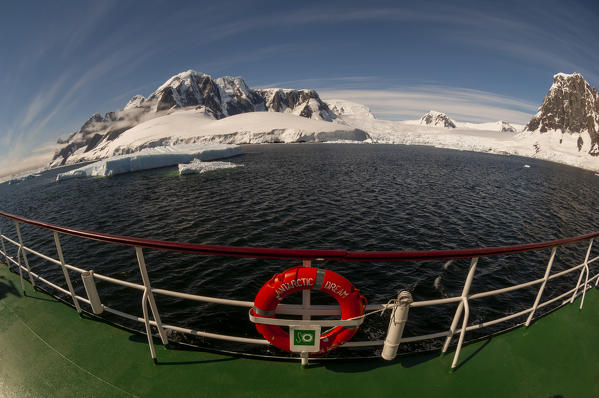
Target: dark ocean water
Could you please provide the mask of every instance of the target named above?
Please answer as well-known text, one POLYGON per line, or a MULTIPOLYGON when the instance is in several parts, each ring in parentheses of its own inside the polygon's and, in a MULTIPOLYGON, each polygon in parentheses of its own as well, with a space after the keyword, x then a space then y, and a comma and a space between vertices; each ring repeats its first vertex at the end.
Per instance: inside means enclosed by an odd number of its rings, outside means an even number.
MULTIPOLYGON (((182 177, 177 175, 176 168, 164 168, 108 178, 92 178, 54 182, 57 170, 17 184, 0 184, 3 211, 43 221, 100 232, 164 240, 238 246, 361 250, 427 250, 502 246, 561 238, 596 231, 595 209, 599 208, 599 177, 587 171, 538 160, 414 146, 299 144, 244 146, 244 154, 229 160, 244 167, 182 177)), ((273 275, 300 262, 221 258, 145 251, 152 286, 196 294, 251 301, 260 287, 273 275)), ((385 303, 403 289, 411 290, 415 301, 459 295, 470 263, 465 259, 444 267, 444 262, 404 263, 363 263, 319 262, 314 265, 338 272, 354 283, 371 303, 385 303)), ((157 297, 163 321, 206 331, 260 338, 243 309, 157 297)), ((134 248, 120 247, 65 236, 61 237, 67 263, 129 281, 141 283, 134 248)), ((472 292, 494 289, 542 277, 550 252, 546 251, 480 260, 472 292)), ((529 307, 537 293, 535 288, 471 302, 471 324, 529 307)), ((456 305, 446 305, 425 309, 412 309, 406 335, 435 332, 448 328, 456 305)), ((97 283, 104 304, 141 316, 141 293, 101 282, 97 283)), ((57 258, 51 232, 23 226, 25 244, 57 258)), ((553 269, 560 270, 583 261, 586 244, 560 249, 553 269)), ((386 329, 386 318, 375 317, 366 321, 355 339, 382 338, 386 329)), ((30 257, 33 270, 65 285, 61 272, 55 265, 30 257)), ((570 288, 576 282, 577 274, 548 284, 546 298, 570 288)), ((0 219, 1 231, 15 237, 14 225, 0 219)), ((85 295, 78 276, 72 274, 77 291, 85 295)))

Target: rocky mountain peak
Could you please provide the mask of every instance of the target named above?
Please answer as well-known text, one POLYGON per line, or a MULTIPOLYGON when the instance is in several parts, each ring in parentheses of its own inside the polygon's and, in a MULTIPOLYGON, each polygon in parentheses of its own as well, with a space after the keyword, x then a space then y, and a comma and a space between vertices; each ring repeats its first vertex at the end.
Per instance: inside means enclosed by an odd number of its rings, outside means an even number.
POLYGON ((123 109, 124 110, 128 110, 138 108, 140 108, 145 98, 144 96, 138 94, 131 98, 131 99, 123 109))
POLYGON ((226 76, 213 79, 210 75, 192 70, 188 70, 171 77, 146 98, 141 95, 134 96, 123 109, 108 113, 104 116, 95 114, 77 131, 70 135, 68 139, 60 142, 64 147, 55 153, 51 164, 55 166, 65 164, 70 156, 76 152, 86 153, 102 143, 116 139, 125 131, 144 121, 169 113, 176 109, 194 107, 217 119, 248 112, 262 111, 285 112, 312 119, 331 121, 338 117, 321 99, 315 90, 278 89, 270 89, 254 90, 247 85, 243 78, 226 76))
POLYGON ((421 117, 420 122, 421 125, 433 126, 434 127, 457 128, 455 122, 444 113, 431 110, 427 113, 421 117))
POLYGON ((592 88, 579 73, 567 74, 559 73, 553 76, 553 83, 544 99, 542 104, 537 113, 526 126, 525 131, 538 131, 542 133, 552 130, 559 130, 563 133, 580 133, 586 130, 592 137, 598 135, 599 127, 599 95, 596 88, 592 88))
POLYGON ((512 126, 509 122, 503 121, 499 121, 499 131, 502 132, 507 132, 516 133, 518 130, 512 126))

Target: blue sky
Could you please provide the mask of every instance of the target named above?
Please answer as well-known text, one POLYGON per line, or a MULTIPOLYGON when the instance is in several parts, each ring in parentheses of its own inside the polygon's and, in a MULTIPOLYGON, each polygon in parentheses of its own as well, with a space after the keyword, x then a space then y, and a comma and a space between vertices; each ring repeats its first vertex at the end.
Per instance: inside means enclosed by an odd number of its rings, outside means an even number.
POLYGON ((49 143, 78 129, 93 113, 121 109, 134 94, 148 95, 172 75, 191 68, 216 77, 226 75, 242 76, 251 87, 316 88, 324 98, 345 98, 368 105, 379 118, 397 120, 416 118, 429 109, 444 111, 456 120, 480 122, 503 119, 523 123, 537 110, 556 72, 580 72, 592 86, 599 87, 599 3, 570 1, 516 2, 474 1, 452 2, 385 2, 317 1, 286 2, 280 1, 225 1, 215 2, 107 1, 1 2, 0 14, 0 175, 14 168, 33 164, 48 155, 49 143))

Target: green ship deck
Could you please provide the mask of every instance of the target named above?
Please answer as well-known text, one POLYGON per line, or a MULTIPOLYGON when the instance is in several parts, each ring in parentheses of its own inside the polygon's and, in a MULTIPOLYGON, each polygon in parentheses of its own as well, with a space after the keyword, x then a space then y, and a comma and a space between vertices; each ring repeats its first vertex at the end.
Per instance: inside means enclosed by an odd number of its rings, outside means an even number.
POLYGON ((523 327, 464 347, 456 371, 449 370, 453 355, 422 354, 398 358, 390 363, 380 360, 315 363, 304 369, 297 363, 244 358, 196 351, 181 351, 157 345, 158 364, 154 364, 149 356, 146 338, 79 315, 72 308, 26 284, 25 296, 21 291, 18 277, 2 265, 0 269, 0 397, 59 397, 242 396, 255 397, 278 396, 337 396, 480 397, 570 397, 599 396, 598 358, 599 294, 596 287, 587 293, 583 310, 579 310, 577 305, 569 305, 543 318, 527 328, 523 327))

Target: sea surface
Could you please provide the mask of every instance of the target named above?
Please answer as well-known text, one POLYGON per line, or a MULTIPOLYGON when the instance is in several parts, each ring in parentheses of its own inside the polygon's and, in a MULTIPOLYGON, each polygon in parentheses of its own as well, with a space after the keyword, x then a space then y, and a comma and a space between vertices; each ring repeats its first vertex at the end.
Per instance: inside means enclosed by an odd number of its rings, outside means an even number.
MULTIPOLYGON (((106 178, 89 178, 55 182, 56 174, 72 167, 45 172, 40 176, 15 184, 0 184, 1 211, 60 225, 113 234, 193 243, 259 247, 338 249, 357 251, 423 250, 492 247, 551 240, 592 232, 599 229, 594 217, 599 206, 599 177, 591 172, 539 160, 416 146, 339 144, 244 145, 242 155, 228 160, 244 166, 197 175, 179 176, 175 167, 151 170, 106 178)), ((145 250, 145 256, 153 287, 209 296, 252 301, 260 287, 276 273, 298 265, 301 261, 240 259, 202 256, 145 250)), ((359 263, 319 261, 313 265, 338 272, 351 281, 371 303, 385 303, 402 290, 409 290, 417 301, 460 295, 469 265, 469 259, 450 262, 359 263)), ((163 322, 205 331, 260 338, 244 309, 156 296, 163 322)), ((61 236, 66 263, 124 280, 141 283, 134 249, 61 236)), ((480 259, 471 292, 500 288, 542 277, 551 251, 480 259)), ((471 302, 471 325, 532 306, 538 288, 532 288, 471 302)), ((448 330, 456 304, 410 310, 406 336, 448 330)), ((99 281, 98 288, 104 304, 141 317, 141 292, 99 281)), ((51 232, 22 226, 25 244, 57 259, 51 232)), ((553 269, 557 271, 583 262, 587 244, 576 244, 559 250, 553 269)), ((388 316, 369 316, 353 340, 384 338, 388 316)), ((66 287, 61 270, 54 264, 29 256, 33 270, 66 287)), ((578 277, 577 272, 549 283, 543 298, 549 298, 573 287, 578 277)), ((175 335, 171 338, 207 347, 259 353, 264 349, 238 347, 175 335)), ((2 232, 16 239, 14 224, 0 219, 2 232)), ((438 342, 406 346, 406 350, 435 348, 438 342)), ((74 272, 70 273, 79 294, 85 295, 80 278, 74 272)), ((111 321, 140 329, 143 325, 108 316, 111 321)), ((334 302, 326 295, 314 297, 316 303, 334 302)), ((503 324, 482 334, 504 329, 511 324, 503 324)), ((9 252, 16 257, 16 248, 9 245, 9 252)), ((470 333, 467 338, 481 337, 481 333, 470 333)))

